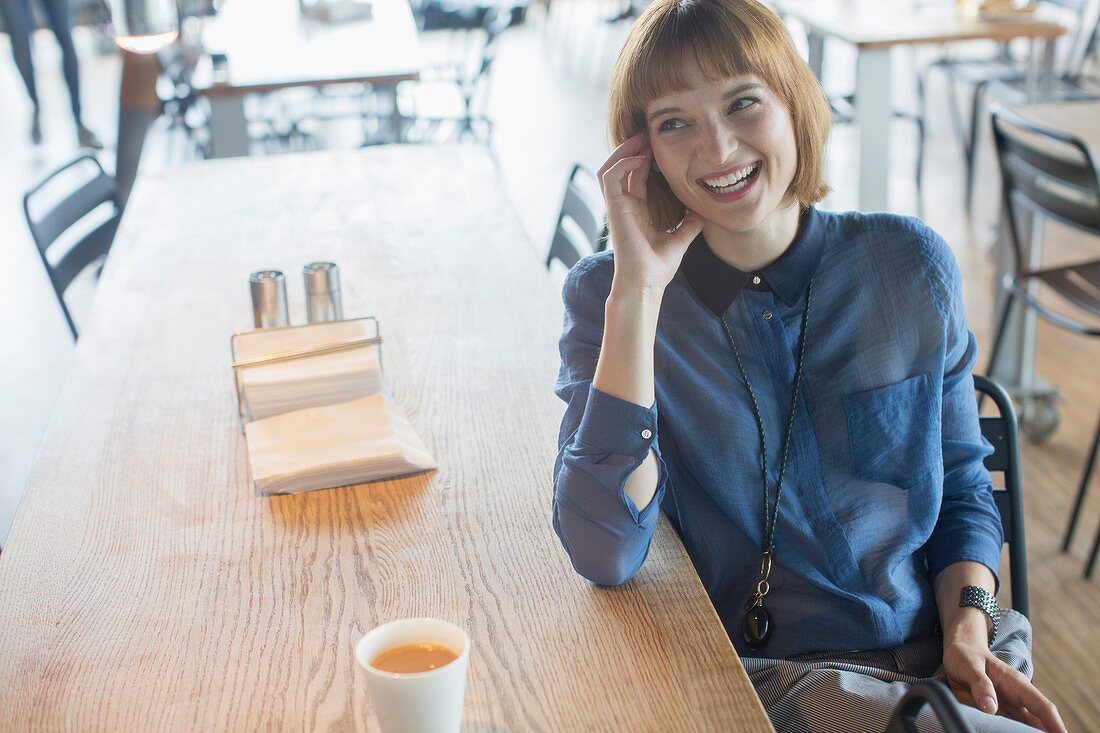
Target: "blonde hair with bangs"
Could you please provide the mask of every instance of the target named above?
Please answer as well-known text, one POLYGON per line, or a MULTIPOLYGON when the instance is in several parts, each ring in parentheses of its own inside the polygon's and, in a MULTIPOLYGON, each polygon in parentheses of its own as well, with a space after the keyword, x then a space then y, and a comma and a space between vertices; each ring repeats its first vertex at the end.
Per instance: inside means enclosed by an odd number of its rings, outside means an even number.
MULTIPOLYGON (((817 79, 799 55, 779 17, 754 0, 655 0, 635 23, 617 59, 610 78, 608 102, 608 129, 614 147, 646 128, 645 111, 650 102, 666 94, 688 88, 687 73, 693 63, 708 82, 749 74, 756 75, 783 99, 791 115, 797 151, 797 165, 789 191, 803 207, 819 202, 829 190, 823 179, 823 160, 830 124, 830 109, 817 79)), ((671 230, 682 220, 685 209, 654 164, 648 179, 647 196, 653 224, 671 230)))

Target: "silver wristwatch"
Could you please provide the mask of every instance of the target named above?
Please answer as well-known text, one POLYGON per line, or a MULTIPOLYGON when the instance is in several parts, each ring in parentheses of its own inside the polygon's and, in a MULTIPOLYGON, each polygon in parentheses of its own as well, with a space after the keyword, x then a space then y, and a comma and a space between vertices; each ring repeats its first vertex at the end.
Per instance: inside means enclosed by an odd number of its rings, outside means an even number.
POLYGON ((974 607, 984 612, 987 618, 988 634, 989 645, 992 646, 996 633, 1000 616, 1000 608, 994 595, 984 588, 977 586, 967 586, 961 589, 959 607, 974 607))

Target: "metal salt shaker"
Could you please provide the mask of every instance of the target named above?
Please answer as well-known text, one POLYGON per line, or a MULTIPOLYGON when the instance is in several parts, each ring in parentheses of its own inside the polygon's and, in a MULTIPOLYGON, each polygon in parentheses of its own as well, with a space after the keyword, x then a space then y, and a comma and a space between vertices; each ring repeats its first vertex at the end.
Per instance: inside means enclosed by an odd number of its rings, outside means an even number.
POLYGON ((249 277, 255 328, 264 328, 289 325, 285 278, 281 271, 273 270, 265 270, 252 273, 249 277))
POLYGON ((342 304, 338 268, 333 262, 314 262, 304 266, 303 272, 306 294, 307 318, 310 323, 343 320, 342 304))

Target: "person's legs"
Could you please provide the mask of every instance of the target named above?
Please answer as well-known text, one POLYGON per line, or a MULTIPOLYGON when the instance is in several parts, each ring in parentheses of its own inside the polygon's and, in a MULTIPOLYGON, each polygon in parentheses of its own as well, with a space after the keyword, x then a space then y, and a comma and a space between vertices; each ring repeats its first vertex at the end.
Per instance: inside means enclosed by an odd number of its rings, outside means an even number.
POLYGON ((34 109, 31 134, 33 143, 38 144, 41 140, 39 120, 39 103, 35 84, 31 43, 32 22, 30 13, 29 0, 0 0, 0 12, 10 36, 13 55, 16 66, 23 80, 34 109))
POLYGON ((69 0, 41 0, 47 14, 49 22, 62 52, 64 74, 70 97, 73 115, 77 127, 80 144, 84 147, 101 148, 102 144, 94 134, 83 125, 80 96, 79 67, 77 54, 72 38, 71 10, 69 0))
MULTIPOLYGON (((946 682, 940 641, 932 636, 891 649, 802 655, 785 661, 744 657, 742 662, 775 728, 783 733, 882 733, 894 709, 909 687, 922 679, 931 678, 946 682)), ((1031 628, 1026 618, 1014 611, 1004 610, 992 648, 998 658, 1029 677, 1032 672, 1031 649, 1031 628)), ((960 713, 978 733, 1034 733, 1034 729, 1004 717, 990 715, 963 704, 960 713)), ((931 710, 925 707, 918 718, 920 730, 936 731, 931 710)))

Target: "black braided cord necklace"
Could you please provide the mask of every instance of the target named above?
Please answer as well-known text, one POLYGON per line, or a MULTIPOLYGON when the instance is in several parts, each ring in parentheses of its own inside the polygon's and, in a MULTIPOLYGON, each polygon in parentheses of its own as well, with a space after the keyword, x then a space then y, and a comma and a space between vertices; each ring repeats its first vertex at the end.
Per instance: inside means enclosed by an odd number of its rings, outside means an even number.
POLYGON ((801 321, 796 368, 793 383, 790 407, 782 446, 774 506, 770 506, 770 491, 768 479, 766 439, 758 402, 748 379, 733 336, 724 317, 719 317, 724 333, 733 352, 740 375, 748 391, 761 445, 763 495, 764 539, 760 578, 755 591, 746 603, 741 628, 743 640, 751 651, 757 651, 763 648, 769 640, 772 632, 771 618, 763 604, 764 599, 770 590, 769 579, 774 548, 775 531, 796 406, 802 375, 813 281, 812 277, 806 288, 805 305, 801 321))

